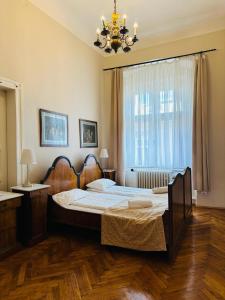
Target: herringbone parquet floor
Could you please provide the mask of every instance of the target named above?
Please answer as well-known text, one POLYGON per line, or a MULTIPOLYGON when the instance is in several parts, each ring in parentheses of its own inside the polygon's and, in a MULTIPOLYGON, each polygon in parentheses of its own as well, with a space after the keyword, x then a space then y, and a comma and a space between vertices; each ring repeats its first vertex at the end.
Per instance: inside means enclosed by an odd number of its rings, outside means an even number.
POLYGON ((109 248, 100 246, 99 237, 89 232, 69 232, 61 231, 57 233, 52 233, 47 240, 29 249, 24 250, 0 262, 0 299, 13 300, 17 299, 24 300, 39 300, 43 299, 50 300, 128 300, 144 300, 148 299, 155 300, 204 300, 225 299, 225 211, 219 210, 199 209, 194 212, 193 223, 188 229, 181 246, 178 257, 173 264, 169 264, 163 256, 158 254, 145 254, 117 248, 109 248))

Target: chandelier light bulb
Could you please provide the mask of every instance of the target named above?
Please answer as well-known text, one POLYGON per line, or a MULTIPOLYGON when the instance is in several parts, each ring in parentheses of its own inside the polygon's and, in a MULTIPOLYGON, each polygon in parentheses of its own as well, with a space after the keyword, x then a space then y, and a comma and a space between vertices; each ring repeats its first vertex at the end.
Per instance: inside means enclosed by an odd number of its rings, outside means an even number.
POLYGON ((101 20, 103 24, 103 27, 105 27, 105 17, 103 16, 102 15, 101 20))
POLYGON ((127 15, 125 13, 123 16, 123 26, 126 26, 127 15))
POLYGON ((138 23, 136 21, 134 24, 134 35, 138 34, 137 33, 138 23))
POLYGON ((100 35, 101 31, 98 27, 96 31, 96 32, 98 36, 100 35))
POLYGON ((132 41, 132 37, 129 37, 128 39, 128 43, 131 43, 132 41))

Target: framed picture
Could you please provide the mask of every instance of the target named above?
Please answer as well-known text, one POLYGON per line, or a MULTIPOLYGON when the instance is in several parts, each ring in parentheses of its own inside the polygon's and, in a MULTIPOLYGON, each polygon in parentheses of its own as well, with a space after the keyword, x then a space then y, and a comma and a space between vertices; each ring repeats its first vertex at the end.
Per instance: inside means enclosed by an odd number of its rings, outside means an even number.
POLYGON ((40 146, 43 147, 67 147, 68 145, 68 116, 64 114, 59 113, 46 110, 40 109, 39 113, 40 115, 40 146))
POLYGON ((87 120, 79 119, 80 138, 80 147, 83 148, 97 148, 98 146, 98 135, 97 126, 97 122, 87 120))

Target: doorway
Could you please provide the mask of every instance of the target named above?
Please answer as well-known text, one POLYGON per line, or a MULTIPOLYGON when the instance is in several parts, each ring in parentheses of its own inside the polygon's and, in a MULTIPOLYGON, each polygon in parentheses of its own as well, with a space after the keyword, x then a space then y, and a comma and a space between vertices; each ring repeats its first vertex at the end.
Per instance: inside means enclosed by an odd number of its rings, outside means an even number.
POLYGON ((21 140, 22 137, 21 132, 21 85, 13 81, 5 79, 0 79, 0 190, 5 191, 10 190, 10 187, 17 185, 21 183, 22 173, 21 175, 22 169, 20 163, 21 149, 22 145, 21 140))
POLYGON ((6 130, 7 132, 6 121, 6 93, 4 90, 0 90, 0 190, 4 190, 3 191, 7 190, 8 184, 7 165, 7 137, 6 130))

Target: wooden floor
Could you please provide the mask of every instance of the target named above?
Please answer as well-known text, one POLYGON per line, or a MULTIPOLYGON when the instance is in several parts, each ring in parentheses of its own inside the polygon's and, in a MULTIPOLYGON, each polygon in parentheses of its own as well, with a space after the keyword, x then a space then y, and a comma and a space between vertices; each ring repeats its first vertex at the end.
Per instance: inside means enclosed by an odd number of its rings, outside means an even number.
POLYGON ((0 300, 11 300, 15 299, 26 300, 38 300, 42 299, 51 300, 74 300, 78 299, 89 300, 117 300, 122 299, 143 300, 147 299, 162 300, 190 300, 225 299, 225 211, 204 209, 198 209, 194 214, 193 224, 189 228, 184 239, 176 261, 170 265, 163 256, 156 254, 146 254, 115 248, 109 248, 100 246, 98 239, 94 234, 73 232, 51 234, 48 239, 32 248, 24 250, 0 262, 0 300))

